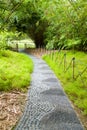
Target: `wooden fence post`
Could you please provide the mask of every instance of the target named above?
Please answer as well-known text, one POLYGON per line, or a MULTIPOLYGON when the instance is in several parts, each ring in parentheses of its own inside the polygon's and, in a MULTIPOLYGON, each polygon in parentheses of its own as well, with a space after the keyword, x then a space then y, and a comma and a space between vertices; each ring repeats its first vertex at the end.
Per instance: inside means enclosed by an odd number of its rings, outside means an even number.
POLYGON ((18 53, 18 43, 16 43, 16 50, 18 53))
POLYGON ((51 58, 53 61, 53 49, 51 52, 51 58))
POLYGON ((25 49, 27 49, 27 44, 25 42, 25 49))
POLYGON ((75 78, 75 57, 73 57, 72 62, 72 74, 74 80, 75 78))
POLYGON ((64 72, 66 68, 66 52, 64 55, 64 72))

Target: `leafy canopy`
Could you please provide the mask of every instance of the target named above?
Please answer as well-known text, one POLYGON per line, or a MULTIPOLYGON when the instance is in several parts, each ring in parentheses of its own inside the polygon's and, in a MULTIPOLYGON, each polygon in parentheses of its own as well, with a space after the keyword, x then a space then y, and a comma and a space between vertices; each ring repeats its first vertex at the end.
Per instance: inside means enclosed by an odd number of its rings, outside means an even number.
POLYGON ((43 45, 47 45, 48 50, 49 49, 56 48, 67 48, 69 49, 74 47, 75 49, 86 50, 87 48, 87 5, 87 1, 85 0, 61 0, 55 1, 57 0, 52 1, 48 0, 49 1, 43 0, 7 0, 2 0, 4 1, 0 1, 0 23, 1 29, 6 28, 9 30, 16 30, 25 32, 29 36, 35 41, 37 47, 43 45))

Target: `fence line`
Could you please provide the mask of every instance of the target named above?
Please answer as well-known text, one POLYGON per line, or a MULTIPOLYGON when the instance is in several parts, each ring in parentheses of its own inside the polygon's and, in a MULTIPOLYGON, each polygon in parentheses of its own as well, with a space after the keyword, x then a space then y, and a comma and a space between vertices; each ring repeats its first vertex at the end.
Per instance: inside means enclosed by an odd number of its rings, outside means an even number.
MULTIPOLYGON (((85 84, 83 80, 82 75, 84 73, 80 74, 82 73, 78 71, 78 75, 75 77, 75 81, 80 77, 83 84, 85 87, 85 84)), ((76 65, 76 69, 79 70, 79 69, 76 65)), ((83 72, 83 71, 82 70, 82 72, 83 72)), ((84 72, 85 72, 85 71, 84 70, 84 72)))
POLYGON ((59 66, 59 68, 61 64, 62 65, 64 59, 66 54, 64 54, 61 59, 59 66))
POLYGON ((82 72, 79 72, 75 79, 76 81, 78 77, 82 75, 83 75, 83 74, 87 69, 87 65, 82 72))
MULTIPOLYGON (((60 61, 58 66, 60 67, 63 63, 63 72, 66 73, 72 65, 72 78, 75 80, 77 80, 79 76, 80 77, 82 78, 82 76, 87 69, 87 66, 82 70, 84 71, 78 72, 78 73, 75 77, 75 70, 77 66, 78 62, 80 64, 86 65, 87 64, 85 64, 79 60, 76 60, 76 58, 74 56, 69 63, 68 68, 67 66, 67 55, 65 52, 61 59, 61 61, 60 61)), ((58 51, 54 50, 47 50, 45 47, 43 50, 42 46, 38 46, 40 47, 36 50, 35 48, 32 49, 33 53, 36 53, 41 55, 42 57, 43 54, 47 54, 49 57, 49 59, 50 57, 53 62, 54 59, 55 57, 55 64, 58 58, 58 56, 61 52, 61 50, 56 50, 58 51), (56 56, 55 54, 56 51, 56 56)), ((16 51, 18 51, 18 44, 16 44, 16 51)), ((25 42, 25 50, 27 48, 27 44, 25 42)))
MULTIPOLYGON (((67 65, 67 55, 65 52, 64 54, 60 60, 61 60, 58 64, 59 68, 62 64, 63 66, 63 72, 66 73, 71 67, 72 69, 72 77, 75 81, 76 79, 77 81, 78 77, 81 77, 81 79, 83 82, 82 77, 82 76, 87 69, 87 66, 84 68, 82 72, 78 72, 77 76, 75 73, 75 70, 77 66, 78 62, 80 64, 87 65, 85 64, 79 60, 75 60, 77 59, 74 57, 72 57, 69 63, 69 65, 67 65)), ((36 50, 38 54, 39 53, 42 57, 42 55, 47 54, 52 61, 56 60, 55 61, 55 64, 58 58, 58 56, 61 52, 62 53, 60 49, 58 50, 48 50, 45 48, 44 50, 41 46, 37 49, 39 50, 36 50)), ((35 48, 33 51, 35 52, 35 48)))
POLYGON ((66 68, 64 72, 67 72, 72 64, 73 57, 70 62, 68 67, 66 68))
MULTIPOLYGON (((72 65, 72 77, 74 80, 77 80, 79 76, 82 78, 82 76, 87 69, 87 66, 83 70, 82 72, 78 72, 78 74, 77 75, 75 75, 75 70, 77 66, 76 65, 77 63, 81 63, 81 64, 86 65, 86 64, 82 63, 81 61, 76 60, 76 58, 74 56, 69 63, 68 67, 67 67, 67 54, 65 52, 64 55, 62 56, 61 61, 59 62, 59 65, 58 65, 59 67, 63 64, 64 73, 66 73, 72 65)), ((54 60, 54 57, 56 57, 56 55, 54 54, 54 52, 51 51, 51 53, 49 54, 49 58, 51 56, 51 60, 54 60)), ((58 54, 60 53, 60 51, 58 51, 58 54)), ((58 55, 57 56, 58 57, 58 55)), ((57 59, 55 58, 55 59, 57 59)), ((55 62, 56 62, 56 61, 55 62)))

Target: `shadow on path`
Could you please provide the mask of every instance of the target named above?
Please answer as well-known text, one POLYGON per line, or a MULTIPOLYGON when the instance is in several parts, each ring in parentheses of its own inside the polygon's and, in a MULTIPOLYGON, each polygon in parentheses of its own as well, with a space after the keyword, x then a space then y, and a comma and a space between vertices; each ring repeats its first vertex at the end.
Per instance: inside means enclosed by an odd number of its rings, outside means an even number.
POLYGON ((32 75, 32 80, 30 88, 28 92, 28 97, 27 102, 24 113, 19 122, 15 130, 84 130, 84 129, 72 107, 69 101, 60 84, 60 83, 52 71, 44 61, 36 57, 32 56, 30 56, 32 59, 34 63, 34 71, 32 75))

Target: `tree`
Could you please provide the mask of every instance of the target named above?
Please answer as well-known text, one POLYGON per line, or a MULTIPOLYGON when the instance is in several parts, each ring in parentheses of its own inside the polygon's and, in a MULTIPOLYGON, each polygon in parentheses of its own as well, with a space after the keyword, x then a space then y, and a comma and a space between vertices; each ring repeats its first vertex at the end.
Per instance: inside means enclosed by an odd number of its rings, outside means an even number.
MULTIPOLYGON (((13 1, 9 0, 9 1, 11 5, 11 7, 7 10, 6 11, 8 12, 6 18, 4 19, 5 23, 8 23, 8 28, 9 30, 16 29, 16 30, 26 32, 27 34, 28 35, 35 41, 36 47, 42 46, 44 44, 43 42, 44 36, 43 36, 45 29, 48 25, 46 19, 44 18, 43 20, 43 14, 44 16, 43 9, 42 11, 40 7, 39 9, 39 2, 35 2, 34 0, 34 2, 31 0, 27 0, 21 1, 23 0, 17 0, 13 1)), ((5 17, 5 14, 4 15, 5 17)))
POLYGON ((9 30, 16 30, 25 32, 29 36, 35 41, 37 47, 44 45, 47 45, 47 48, 51 48, 49 49, 55 48, 72 49, 72 48, 82 50, 86 50, 87 46, 87 1, 85 0, 57 0, 52 1, 48 0, 49 1, 43 0, 13 0, 9 0, 7 3, 7 0, 4 0, 0 5, 1 11, 0 9, 1 18, 0 20, 2 24, 0 25, 5 25, 5 29, 6 28, 9 30))

